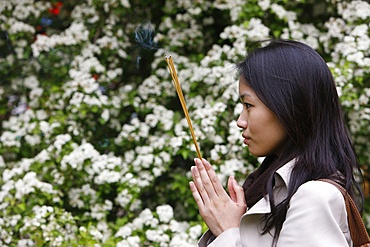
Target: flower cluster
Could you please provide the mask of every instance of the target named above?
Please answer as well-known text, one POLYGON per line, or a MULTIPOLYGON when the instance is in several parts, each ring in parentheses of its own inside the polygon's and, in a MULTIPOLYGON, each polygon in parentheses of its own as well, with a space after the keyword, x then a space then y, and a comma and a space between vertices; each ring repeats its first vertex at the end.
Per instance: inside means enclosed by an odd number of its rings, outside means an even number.
POLYGON ((169 205, 161 205, 156 208, 155 212, 153 212, 148 208, 143 210, 136 219, 120 228, 115 235, 115 237, 124 239, 117 243, 117 247, 122 247, 126 246, 139 247, 145 238, 149 245, 156 243, 161 247, 170 246, 193 246, 202 233, 202 229, 201 225, 190 226, 188 222, 179 222, 174 219, 173 208, 169 205))
POLYGON ((270 0, 256 1, 227 0, 201 1, 182 0, 158 2, 117 0, 76 2, 71 0, 57 1, 17 0, 0 3, 0 200, 0 246, 193 246, 205 228, 201 223, 196 204, 188 187, 190 168, 196 155, 190 132, 164 59, 165 55, 172 55, 202 154, 212 163, 223 185, 230 175, 235 175, 240 182, 261 162, 248 154, 235 121, 241 109, 238 98, 235 64, 241 61, 257 41, 273 38, 295 39, 309 44, 323 56, 333 73, 348 121, 348 126, 359 154, 359 158, 365 173, 369 175, 370 65, 370 4, 363 0, 347 1, 343 0, 307 2, 270 0), (148 38, 152 49, 137 40, 148 38))

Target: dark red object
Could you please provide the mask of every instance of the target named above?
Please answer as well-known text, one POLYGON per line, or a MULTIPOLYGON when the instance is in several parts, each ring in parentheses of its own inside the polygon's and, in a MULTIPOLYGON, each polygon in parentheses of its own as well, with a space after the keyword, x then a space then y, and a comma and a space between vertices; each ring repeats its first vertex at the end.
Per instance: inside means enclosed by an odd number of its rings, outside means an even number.
POLYGON ((63 3, 61 2, 57 2, 53 4, 53 7, 48 10, 50 14, 51 13, 53 15, 59 15, 62 7, 63 7, 63 3))

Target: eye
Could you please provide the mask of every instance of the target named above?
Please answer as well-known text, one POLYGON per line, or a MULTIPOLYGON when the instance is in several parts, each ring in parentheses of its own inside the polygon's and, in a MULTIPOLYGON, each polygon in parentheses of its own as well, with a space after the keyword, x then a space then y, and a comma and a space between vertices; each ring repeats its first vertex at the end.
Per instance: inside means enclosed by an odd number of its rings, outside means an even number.
POLYGON ((247 110, 248 109, 251 107, 252 107, 252 105, 248 103, 244 102, 243 104, 247 110))

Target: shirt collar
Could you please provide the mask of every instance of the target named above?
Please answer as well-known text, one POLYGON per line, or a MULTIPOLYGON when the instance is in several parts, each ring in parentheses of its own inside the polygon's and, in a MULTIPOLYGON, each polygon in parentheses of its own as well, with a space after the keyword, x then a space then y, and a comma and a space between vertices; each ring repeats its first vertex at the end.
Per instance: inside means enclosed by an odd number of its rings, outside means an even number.
POLYGON ((293 159, 287 163, 276 171, 275 178, 275 186, 278 187, 285 186, 283 187, 288 187, 291 173, 296 161, 296 159, 293 159))
MULTIPOLYGON (((293 159, 277 170, 275 174, 275 188, 277 193, 278 198, 274 198, 278 201, 285 198, 288 184, 289 184, 290 176, 292 170, 294 166, 296 160, 294 159, 293 159)), ((247 211, 245 215, 262 214, 270 213, 271 212, 270 203, 267 195, 266 195, 247 211)))

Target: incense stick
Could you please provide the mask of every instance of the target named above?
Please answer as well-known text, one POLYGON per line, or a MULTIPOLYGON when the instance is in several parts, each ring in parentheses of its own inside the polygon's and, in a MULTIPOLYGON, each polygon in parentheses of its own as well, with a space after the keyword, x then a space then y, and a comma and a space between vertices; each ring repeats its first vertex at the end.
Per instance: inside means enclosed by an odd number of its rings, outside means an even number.
POLYGON ((179 80, 178 79, 175 67, 171 55, 167 56, 165 56, 166 61, 176 89, 179 98, 187 121, 189 126, 192 138, 193 139, 197 154, 199 159, 203 159, 202 158, 198 144, 196 140, 196 137, 193 129, 191 120, 189 115, 184 97, 182 91, 179 80))

